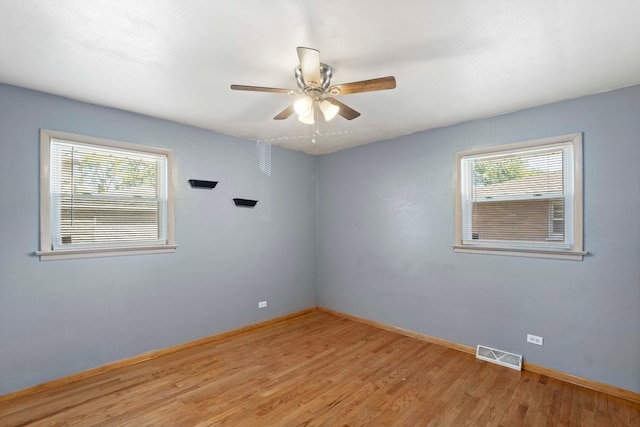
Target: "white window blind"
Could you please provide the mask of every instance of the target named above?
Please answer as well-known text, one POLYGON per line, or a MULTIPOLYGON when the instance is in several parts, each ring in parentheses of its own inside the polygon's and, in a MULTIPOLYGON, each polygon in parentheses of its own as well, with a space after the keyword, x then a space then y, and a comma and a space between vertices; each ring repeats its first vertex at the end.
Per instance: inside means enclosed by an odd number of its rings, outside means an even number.
POLYGON ((572 248, 572 209, 573 193, 572 148, 571 143, 533 149, 519 150, 514 152, 464 157, 462 161, 463 201, 463 244, 494 244, 502 246, 537 246, 559 248, 572 248))
POLYGON ((51 204, 51 240, 53 249, 117 245, 162 244, 167 242, 167 189, 166 174, 167 162, 164 156, 106 148, 53 139, 51 143, 51 204))

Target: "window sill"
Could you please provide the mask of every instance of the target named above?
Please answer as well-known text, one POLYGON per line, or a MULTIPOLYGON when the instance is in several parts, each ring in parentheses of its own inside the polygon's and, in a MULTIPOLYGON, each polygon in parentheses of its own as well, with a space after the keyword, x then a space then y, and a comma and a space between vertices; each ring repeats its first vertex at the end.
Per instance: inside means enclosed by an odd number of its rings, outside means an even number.
POLYGON ((589 253, 585 251, 546 250, 540 249, 503 248, 491 247, 475 247, 459 245, 452 245, 456 253, 468 253, 490 255, 512 256, 525 257, 540 258, 564 260, 582 261, 584 256, 589 253))
POLYGON ((69 259, 94 258, 99 257, 134 255, 156 254, 163 253, 174 253, 178 245, 160 245, 158 246, 140 246, 122 247, 102 248, 80 249, 62 249, 54 250, 36 251, 35 255, 39 256, 41 261, 45 261, 69 259))

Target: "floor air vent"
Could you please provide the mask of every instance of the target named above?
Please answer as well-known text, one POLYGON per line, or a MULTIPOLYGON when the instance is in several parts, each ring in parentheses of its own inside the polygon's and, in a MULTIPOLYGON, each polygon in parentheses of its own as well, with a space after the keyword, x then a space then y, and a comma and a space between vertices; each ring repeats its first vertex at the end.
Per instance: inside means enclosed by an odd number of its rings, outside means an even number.
POLYGON ((478 345, 477 348, 476 357, 479 359, 520 371, 522 364, 522 356, 504 351, 491 348, 486 346, 478 345))

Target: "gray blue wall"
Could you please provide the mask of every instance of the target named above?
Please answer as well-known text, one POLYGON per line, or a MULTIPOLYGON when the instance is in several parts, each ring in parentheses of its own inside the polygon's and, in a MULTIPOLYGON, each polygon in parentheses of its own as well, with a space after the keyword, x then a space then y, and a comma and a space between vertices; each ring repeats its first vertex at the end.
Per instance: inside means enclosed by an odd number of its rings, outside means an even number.
POLYGON ((1 394, 156 349, 163 348, 318 305, 470 346, 482 344, 523 354, 528 362, 640 392, 640 226, 637 220, 640 207, 640 86, 417 134, 317 157, 272 147, 272 176, 259 173, 255 143, 200 129, 0 84, 0 390, 1 394), (38 248, 38 132, 40 127, 174 149, 176 160, 176 241, 180 246, 175 254, 41 262, 31 254, 38 248), (539 138, 584 131, 585 221, 585 248, 592 253, 581 262, 459 254, 452 251, 454 231, 454 152, 471 148, 539 138), (213 191, 189 189, 187 178, 220 180, 213 191), (231 197, 259 198, 256 210, 234 208, 231 197), (545 337, 543 348, 524 342, 527 332, 545 337), (268 309, 257 310, 257 302, 267 299, 268 309))
POLYGON ((272 147, 271 177, 259 172, 255 143, 204 130, 0 84, 0 395, 12 391, 156 349, 164 348, 316 306, 315 213, 316 184, 314 156, 272 147), (39 128, 50 129, 174 149, 176 165, 175 232, 178 248, 175 254, 133 256, 42 262, 32 255, 39 245, 39 128), (220 182, 213 191, 191 189, 186 181, 191 178, 216 180, 220 182), (260 199, 255 209, 235 208, 232 197, 260 199), (267 299, 269 307, 259 310, 256 303, 267 299))
POLYGON ((480 344, 523 354, 526 361, 640 393, 640 172, 640 86, 430 131, 321 156, 317 160, 318 182, 318 305, 473 347, 480 344), (584 149, 585 248, 591 253, 581 262, 454 253, 454 153, 461 150, 559 135, 583 131, 584 149), (526 343, 527 332, 544 337, 544 347, 526 343))

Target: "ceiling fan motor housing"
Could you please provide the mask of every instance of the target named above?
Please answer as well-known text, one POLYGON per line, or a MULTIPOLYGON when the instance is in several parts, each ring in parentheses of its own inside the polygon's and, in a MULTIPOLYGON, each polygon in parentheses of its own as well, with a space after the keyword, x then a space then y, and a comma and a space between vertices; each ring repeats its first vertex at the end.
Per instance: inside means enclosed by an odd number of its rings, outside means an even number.
POLYGON ((329 86, 332 75, 332 67, 324 63, 320 63, 320 72, 321 82, 305 82, 304 78, 302 74, 301 66, 296 67, 295 71, 295 75, 298 87, 304 91, 311 89, 321 89, 323 93, 329 86))

